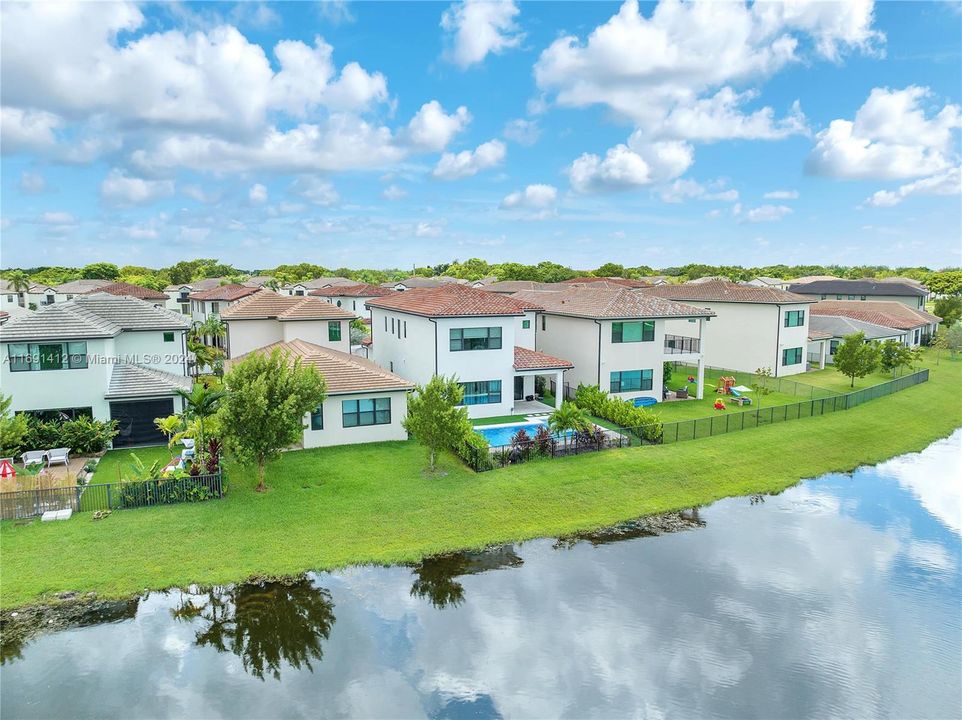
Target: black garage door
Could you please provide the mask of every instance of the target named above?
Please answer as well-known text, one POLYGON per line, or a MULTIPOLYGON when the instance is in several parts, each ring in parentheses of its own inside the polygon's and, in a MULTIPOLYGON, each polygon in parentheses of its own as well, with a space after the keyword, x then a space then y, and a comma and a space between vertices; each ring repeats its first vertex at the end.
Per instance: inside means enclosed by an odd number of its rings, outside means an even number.
POLYGON ((118 422, 119 434, 113 439, 113 447, 118 448, 143 445, 162 444, 166 443, 166 437, 154 426, 154 418, 165 417, 173 414, 173 398, 127 402, 110 402, 110 417, 118 422))

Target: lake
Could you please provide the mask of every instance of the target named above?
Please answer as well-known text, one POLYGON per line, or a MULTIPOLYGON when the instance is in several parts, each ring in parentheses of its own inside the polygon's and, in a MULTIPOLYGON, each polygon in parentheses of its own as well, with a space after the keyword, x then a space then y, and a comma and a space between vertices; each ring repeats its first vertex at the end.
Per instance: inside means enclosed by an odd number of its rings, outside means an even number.
POLYGON ((403 567, 356 567, 277 582, 153 593, 128 601, 101 604, 73 619, 69 628, 17 640, 5 633, 0 684, 2 717, 429 717, 433 718, 598 717, 959 717, 962 712, 962 579, 962 431, 928 449, 848 474, 832 474, 802 483, 778 495, 728 499, 706 507, 579 537, 540 540, 438 558, 403 567))

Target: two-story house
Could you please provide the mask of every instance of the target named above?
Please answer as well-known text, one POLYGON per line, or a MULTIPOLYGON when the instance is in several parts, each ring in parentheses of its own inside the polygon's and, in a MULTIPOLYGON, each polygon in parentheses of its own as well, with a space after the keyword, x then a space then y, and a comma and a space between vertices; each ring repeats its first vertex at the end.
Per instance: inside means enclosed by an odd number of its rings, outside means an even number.
POLYGON ((8 316, 15 316, 30 312, 27 302, 26 292, 19 291, 10 281, 0 278, 0 312, 6 312, 8 316))
MULTIPOLYGON (((370 300, 366 303, 372 314, 372 356, 377 365, 414 383, 425 384, 435 375, 456 376, 464 388, 464 402, 471 418, 480 418, 513 414, 516 404, 534 396, 534 376, 542 375, 562 386, 564 373, 572 367, 569 361, 536 351, 534 329, 537 306, 523 300, 469 287, 460 283, 445 283, 436 287, 417 288, 370 300)), ((555 400, 560 405, 560 393, 555 400)))
POLYGON ((794 282, 787 287, 790 292, 815 300, 899 302, 912 309, 923 310, 929 294, 927 289, 917 283, 900 281, 865 279, 855 280, 834 279, 830 280, 820 280, 804 283, 794 282))
POLYGON ((876 301, 822 300, 811 306, 812 315, 846 317, 904 332, 904 343, 911 347, 928 344, 938 327, 941 318, 922 309, 918 309, 896 301, 876 301))
POLYGON ((117 447, 151 444, 165 440, 154 424, 154 419, 183 409, 175 389, 189 390, 184 334, 190 322, 183 316, 132 297, 95 293, 60 302, 14 319, 0 327, 3 363, 0 369, 0 382, 4 393, 12 395, 12 410, 51 413, 71 417, 84 414, 100 420, 117 419, 120 432, 113 444, 117 447))
POLYGON ((370 312, 365 308, 365 304, 374 298, 387 296, 396 291, 386 288, 364 283, 357 283, 349 285, 334 285, 324 288, 310 291, 308 294, 313 297, 318 297, 329 303, 353 313, 356 317, 370 319, 370 312))
POLYGON ((237 302, 261 292, 269 292, 257 287, 250 287, 238 284, 230 284, 217 286, 208 290, 203 290, 190 293, 188 297, 191 305, 191 318, 193 323, 202 323, 212 317, 219 317, 220 313, 237 302))
MULTIPOLYGON (((809 331, 809 307, 814 303, 813 299, 775 288, 741 285, 725 280, 712 280, 705 282, 668 285, 639 289, 639 293, 679 301, 713 311, 715 315, 704 326, 702 339, 705 343, 704 357, 707 366, 749 372, 768 367, 774 376, 780 377, 806 372, 809 331)), ((679 338, 678 342, 683 344, 689 333, 685 321, 671 321, 665 331, 679 338)))
POLYGON ((702 346, 705 322, 714 316, 711 311, 681 303, 641 294, 624 286, 609 287, 599 283, 584 285, 558 283, 555 290, 523 291, 510 296, 540 308, 535 329, 536 350, 569 358, 575 367, 568 374, 568 396, 578 384, 594 385, 616 396, 627 399, 647 397, 660 401, 663 397, 663 365, 665 361, 678 361, 697 367, 696 388, 697 397, 703 397, 704 362, 702 346), (666 331, 669 323, 682 323, 690 337, 679 343, 666 331))
POLYGON ((280 289, 280 293, 295 296, 305 296, 309 294, 313 291, 333 286, 357 284, 357 281, 342 277, 336 276, 324 277, 283 285, 280 289))
POLYGON ((222 277, 216 278, 207 278, 191 281, 187 283, 169 285, 163 289, 167 297, 167 308, 181 313, 188 316, 192 314, 191 302, 189 297, 191 293, 210 290, 229 283, 229 279, 222 277))
POLYGON ((282 342, 290 342, 298 339, 308 343, 350 354, 350 323, 355 317, 352 312, 331 304, 320 298, 284 295, 265 289, 233 304, 220 313, 220 318, 227 328, 225 347, 228 357, 234 358, 260 348, 282 342))

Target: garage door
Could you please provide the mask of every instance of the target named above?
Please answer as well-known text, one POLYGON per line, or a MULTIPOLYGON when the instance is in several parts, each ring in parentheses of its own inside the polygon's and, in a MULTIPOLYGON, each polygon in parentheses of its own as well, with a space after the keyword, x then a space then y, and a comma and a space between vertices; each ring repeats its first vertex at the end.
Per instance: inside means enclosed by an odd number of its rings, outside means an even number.
POLYGON ((118 448, 145 445, 166 444, 166 437, 154 426, 154 418, 165 417, 173 414, 173 398, 126 402, 110 402, 110 417, 118 422, 119 434, 113 439, 113 447, 118 448))

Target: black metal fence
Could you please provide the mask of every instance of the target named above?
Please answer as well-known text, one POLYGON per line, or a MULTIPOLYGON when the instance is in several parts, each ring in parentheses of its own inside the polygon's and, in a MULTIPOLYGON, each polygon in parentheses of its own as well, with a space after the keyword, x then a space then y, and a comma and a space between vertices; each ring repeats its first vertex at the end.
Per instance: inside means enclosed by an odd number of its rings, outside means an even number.
POLYGON ((190 477, 69 486, 0 493, 0 520, 21 519, 39 516, 48 511, 71 510, 78 512, 125 509, 189 502, 197 502, 222 498, 224 494, 223 477, 221 473, 190 477))
POLYGON ((479 451, 471 453, 466 459, 467 464, 475 471, 480 472, 541 458, 549 459, 630 446, 631 439, 620 433, 598 429, 593 432, 584 432, 540 441, 533 437, 525 442, 491 447, 488 452, 479 451))
POLYGON ((668 354, 696 353, 700 353, 700 340, 696 338, 666 334, 664 341, 664 352, 668 354))

